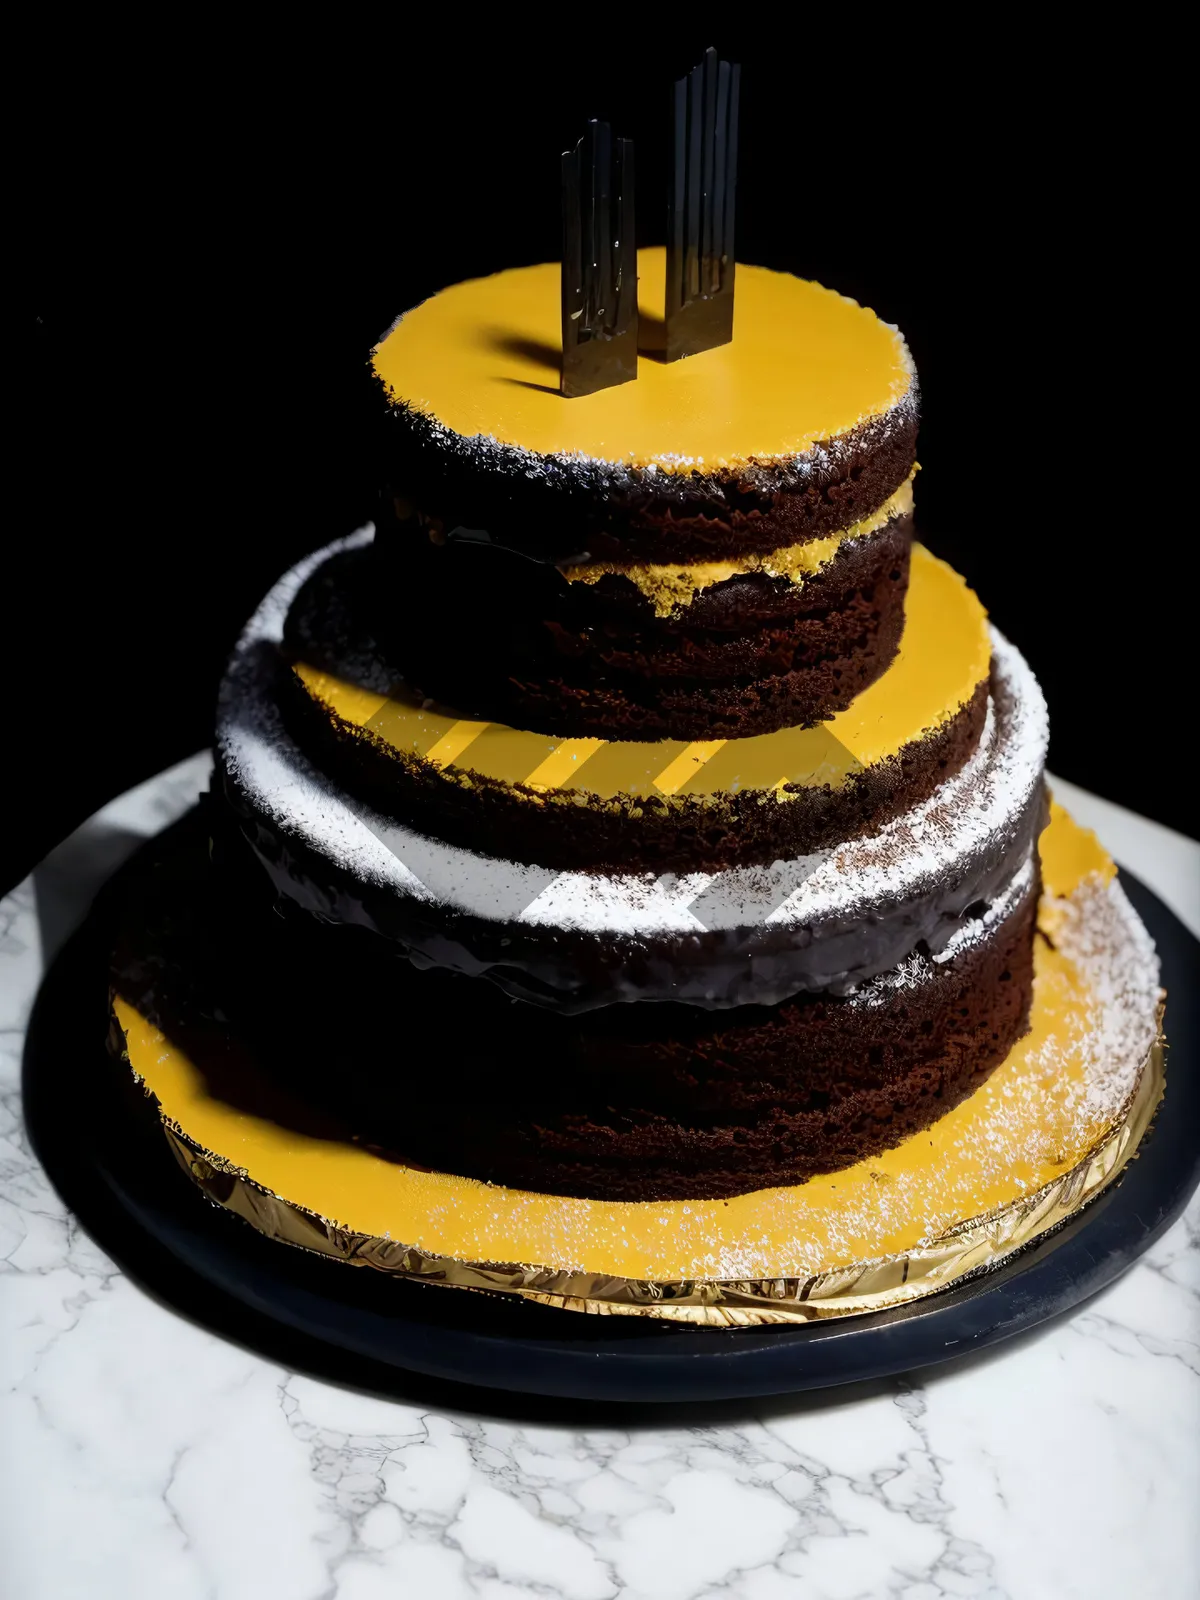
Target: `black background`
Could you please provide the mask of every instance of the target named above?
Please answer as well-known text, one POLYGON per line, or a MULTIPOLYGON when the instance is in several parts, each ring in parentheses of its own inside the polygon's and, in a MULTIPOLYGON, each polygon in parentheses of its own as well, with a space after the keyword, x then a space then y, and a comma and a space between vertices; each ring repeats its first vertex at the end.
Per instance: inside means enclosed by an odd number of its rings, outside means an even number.
POLYGON ((5 885, 106 798, 206 742, 219 668, 240 624, 277 573, 300 554, 360 525, 371 509, 366 352, 398 311, 452 280, 558 254, 557 156, 592 114, 637 140, 639 243, 662 240, 669 87, 711 41, 743 64, 738 257, 824 280, 902 326, 918 363, 925 397, 917 516, 925 541, 961 569, 1040 675, 1052 709, 1052 766, 1065 777, 1176 827, 1194 832, 1194 808, 1170 769, 1189 722, 1177 676, 1191 669, 1190 469, 1167 389, 1148 377, 1150 354, 1176 358, 1188 333, 1171 296, 1174 266, 1158 253, 1167 144, 1153 110, 1130 99, 1145 69, 1121 39, 1107 56, 1015 47, 1009 36, 943 34, 936 51, 904 36, 888 41, 856 14, 792 29, 642 29, 627 43, 616 11, 589 38, 561 39, 529 12, 482 38, 467 14, 455 36, 416 31, 405 12, 355 43, 293 28, 279 39, 210 38, 185 22, 173 38, 102 39, 67 65, 47 45, 22 64, 34 107, 17 168, 27 212, 14 249, 27 277, 18 364, 9 368, 21 492, 7 542, 6 824, 0 850, 5 885))

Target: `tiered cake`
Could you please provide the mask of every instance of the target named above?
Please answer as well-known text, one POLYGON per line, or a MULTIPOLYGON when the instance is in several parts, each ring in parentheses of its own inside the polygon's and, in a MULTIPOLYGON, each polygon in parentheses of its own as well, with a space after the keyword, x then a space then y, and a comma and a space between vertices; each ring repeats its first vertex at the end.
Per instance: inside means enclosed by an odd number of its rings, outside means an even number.
MULTIPOLYGON (((1156 1030, 1154 962, 1104 859, 1060 818, 1050 926, 1077 930, 1043 946, 1033 1004, 1047 721, 1037 682, 957 575, 912 539, 918 384, 903 338, 867 309, 814 283, 740 266, 735 339, 674 364, 642 357, 637 381, 568 402, 557 391, 558 267, 544 265, 455 285, 402 317, 374 351, 387 486, 377 526, 308 558, 278 583, 247 628, 221 690, 212 871, 194 878, 191 957, 166 932, 154 959, 127 950, 118 967, 118 1013, 132 1062, 201 1166, 259 1186, 241 1208, 262 1225, 267 1195, 314 1221, 299 1242, 372 1237, 380 1252, 495 1263, 587 1302, 581 1272, 667 1278, 782 1278, 913 1248, 1076 1171, 1128 1118, 1156 1030), (161 1049, 185 1031, 196 1059, 234 1025, 261 1078, 294 1109, 262 1112, 261 1096, 226 1092, 242 1119, 213 1121, 213 1074, 203 1092, 161 1049), (708 1255, 621 1255, 624 1237, 733 1198, 742 1233, 708 1255), (867 1226, 861 1193, 899 1180, 908 1204, 882 1206, 892 1232, 867 1226), (946 1208, 910 1181, 927 1149, 939 1151, 946 1208), (825 1257, 785 1219, 779 1206, 821 1211, 825 1257), (202 946, 208 999, 185 998, 181 972, 202 946), (334 1147, 346 1151, 349 1189, 319 1191, 334 1147), (532 1234, 479 1220, 489 1214, 540 1218, 532 1234), (979 1156, 969 1183, 945 1172, 979 1156)), ((661 321, 662 252, 641 254, 642 326, 661 321)))
MULTIPOLYGON (((430 1116, 416 1144, 402 1131, 414 1097, 446 1091, 446 1077, 387 1084, 397 1121, 370 1130, 404 1157, 527 1188, 627 1199, 738 1193, 845 1165, 894 1142, 956 1103, 1006 1055, 1028 1020, 1046 717, 1035 683, 958 578, 911 541, 918 395, 903 339, 855 303, 785 274, 743 268, 734 343, 673 367, 648 361, 638 383, 570 403, 538 386, 532 352, 552 338, 556 268, 515 270, 450 288, 399 321, 374 355, 390 403, 393 484, 377 534, 307 561, 272 594, 245 637, 221 704, 220 757, 227 796, 280 894, 322 920, 296 929, 297 958, 320 969, 343 952, 328 922, 356 924, 382 937, 355 943, 350 975, 389 1003, 353 1007, 361 1062, 377 1062, 400 1007, 455 1017, 454 1122, 430 1116), (284 668, 261 646, 283 635, 284 668)), ((643 260, 643 283, 662 281, 662 260, 643 260)))

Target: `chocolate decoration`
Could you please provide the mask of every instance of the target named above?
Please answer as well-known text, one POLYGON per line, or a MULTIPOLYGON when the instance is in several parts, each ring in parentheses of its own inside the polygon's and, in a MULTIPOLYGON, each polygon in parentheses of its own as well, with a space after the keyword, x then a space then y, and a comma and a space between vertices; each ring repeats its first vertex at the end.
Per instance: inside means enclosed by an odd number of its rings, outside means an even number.
POLYGON ((561 393, 566 397, 581 397, 637 378, 637 269, 634 218, 634 161, 632 140, 613 140, 609 124, 592 120, 575 148, 562 154, 563 216, 561 393))
POLYGON ((669 197, 666 294, 666 360, 670 362, 729 343, 733 336, 735 272, 734 229, 740 66, 721 61, 711 47, 699 65, 674 85, 672 169, 669 197))

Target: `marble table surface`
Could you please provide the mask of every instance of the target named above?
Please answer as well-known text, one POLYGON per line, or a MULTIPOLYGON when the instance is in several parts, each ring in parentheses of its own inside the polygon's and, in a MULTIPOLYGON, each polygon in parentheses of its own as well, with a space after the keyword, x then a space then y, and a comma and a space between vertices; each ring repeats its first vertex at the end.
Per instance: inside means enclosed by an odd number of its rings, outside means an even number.
MULTIPOLYGON (((105 875, 136 843, 186 806, 207 771, 199 757, 114 803, 57 850, 0 908, 0 1592, 4 1600, 408 1600, 606 1600, 754 1600, 1125 1599, 1192 1600, 1200 1580, 1200 1201, 1123 1279, 1070 1317, 985 1354, 961 1357, 932 1372, 795 1399, 666 1410, 600 1410, 499 1398, 488 1415, 405 1390, 405 1399, 376 1397, 293 1370, 217 1337, 151 1298, 106 1257, 59 1201, 26 1141, 17 1091, 24 1029, 41 972, 105 875)), ((1200 846, 1060 783, 1056 792, 1200 932, 1200 846)))

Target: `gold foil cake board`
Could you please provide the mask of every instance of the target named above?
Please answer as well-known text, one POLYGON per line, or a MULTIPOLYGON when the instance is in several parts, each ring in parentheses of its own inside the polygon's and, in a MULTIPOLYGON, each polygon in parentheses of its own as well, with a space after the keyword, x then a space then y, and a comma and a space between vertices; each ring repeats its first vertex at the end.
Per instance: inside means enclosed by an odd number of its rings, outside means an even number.
POLYGON ((530 1193, 391 1162, 356 1144, 316 1139, 217 1100, 188 1056, 123 999, 113 1001, 130 1067, 155 1103, 173 1151, 204 1194, 275 1240, 420 1281, 516 1295, 565 1308, 603 1314, 647 1315, 715 1326, 783 1322, 850 1315, 917 1299, 1003 1260, 1071 1217, 1115 1180, 1138 1148, 1164 1089, 1153 948, 1097 843, 1057 808, 1041 843, 1044 881, 1030 1031, 980 1089, 938 1122, 881 1155, 797 1186, 759 1191, 722 1201, 606 1202, 530 1193))

